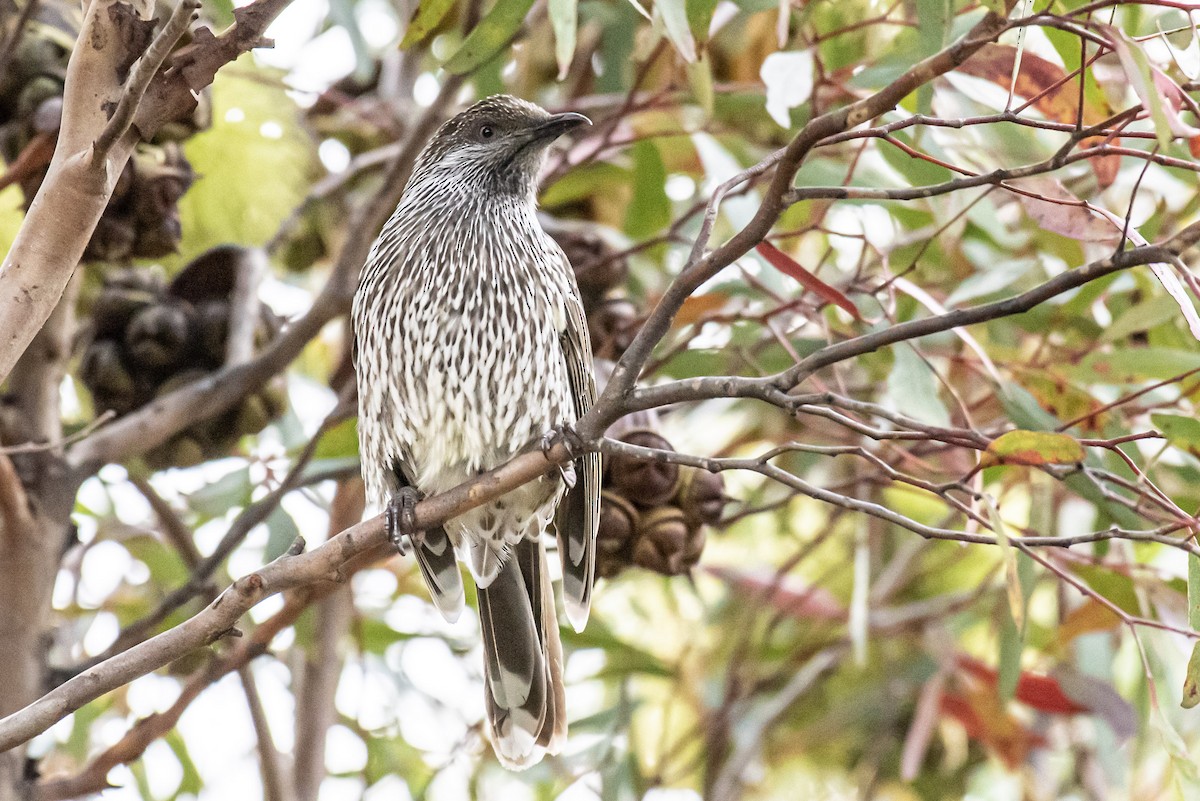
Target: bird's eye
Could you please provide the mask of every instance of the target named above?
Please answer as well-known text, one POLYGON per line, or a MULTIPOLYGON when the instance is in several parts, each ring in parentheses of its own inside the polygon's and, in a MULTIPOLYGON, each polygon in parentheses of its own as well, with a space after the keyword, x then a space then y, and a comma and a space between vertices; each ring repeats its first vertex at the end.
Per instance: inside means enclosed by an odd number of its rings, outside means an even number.
POLYGON ((480 136, 485 139, 489 139, 494 135, 494 131, 492 127, 487 125, 483 125, 480 130, 480 136))

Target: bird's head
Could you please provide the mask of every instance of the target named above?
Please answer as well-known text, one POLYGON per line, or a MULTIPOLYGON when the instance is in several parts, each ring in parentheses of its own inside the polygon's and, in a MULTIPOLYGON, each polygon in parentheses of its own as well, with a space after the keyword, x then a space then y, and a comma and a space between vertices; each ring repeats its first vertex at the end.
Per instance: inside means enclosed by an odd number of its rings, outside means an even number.
POLYGON ((442 125, 421 153, 413 177, 414 181, 449 190, 459 188, 474 192, 532 197, 549 145, 564 134, 590 122, 586 116, 572 112, 551 114, 535 104, 507 95, 496 95, 477 102, 442 125))

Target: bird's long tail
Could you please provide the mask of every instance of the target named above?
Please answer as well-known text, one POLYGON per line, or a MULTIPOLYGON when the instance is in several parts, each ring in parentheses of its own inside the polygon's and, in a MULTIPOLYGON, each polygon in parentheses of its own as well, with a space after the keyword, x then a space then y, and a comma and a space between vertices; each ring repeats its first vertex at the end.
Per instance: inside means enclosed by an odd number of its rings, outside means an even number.
POLYGON ((561 642, 542 541, 525 539, 520 541, 488 587, 479 589, 479 605, 485 662, 486 703, 490 737, 500 761, 510 768, 522 769, 539 762, 545 753, 557 754, 566 734, 561 642))

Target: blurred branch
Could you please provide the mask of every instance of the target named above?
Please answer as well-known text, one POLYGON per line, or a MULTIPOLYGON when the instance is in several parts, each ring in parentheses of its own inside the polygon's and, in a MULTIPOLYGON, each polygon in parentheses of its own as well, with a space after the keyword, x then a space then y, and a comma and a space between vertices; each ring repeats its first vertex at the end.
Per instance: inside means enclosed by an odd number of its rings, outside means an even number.
MULTIPOLYGON (((293 781, 297 801, 316 801, 326 771, 325 755, 327 731, 336 719, 335 696, 341 674, 342 663, 340 643, 350 626, 354 609, 353 594, 348 584, 335 590, 319 602, 316 611, 316 634, 298 676, 295 709, 295 733, 293 781)), ((361 479, 356 477, 339 483, 334 495, 329 522, 330 535, 348 527, 361 518, 365 505, 364 487, 361 479)))
POLYGON ((827 672, 835 667, 849 650, 847 645, 839 644, 824 649, 806 661, 787 683, 762 709, 756 710, 755 714, 744 717, 739 726, 736 748, 724 762, 714 780, 709 784, 710 790, 706 797, 715 801, 736 801, 742 797, 742 774, 762 748, 764 738, 773 725, 827 672))
POLYGON ((225 364, 231 366, 244 363, 253 358, 256 332, 259 327, 260 315, 259 287, 269 267, 266 255, 262 249, 239 249, 236 261, 236 276, 234 289, 230 301, 228 334, 226 343, 225 364))
POLYGON ((281 765, 281 755, 274 742, 253 674, 252 667, 247 663, 237 669, 255 732, 264 792, 264 801, 289 801, 296 796, 288 787, 286 774, 281 765))
POLYGON ((5 73, 12 56, 24 35, 26 26, 40 4, 40 0, 27 0, 14 23, 13 31, 0 45, 0 75, 5 73))

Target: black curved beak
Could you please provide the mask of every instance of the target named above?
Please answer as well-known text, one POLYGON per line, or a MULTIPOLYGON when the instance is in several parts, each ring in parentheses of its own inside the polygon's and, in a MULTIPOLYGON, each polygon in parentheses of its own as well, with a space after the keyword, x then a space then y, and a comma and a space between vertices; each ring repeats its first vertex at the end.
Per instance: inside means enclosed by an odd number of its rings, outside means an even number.
POLYGON ((576 112, 566 112, 553 115, 546 121, 534 127, 530 132, 535 140, 552 141, 566 133, 582 126, 592 124, 589 118, 576 112))

